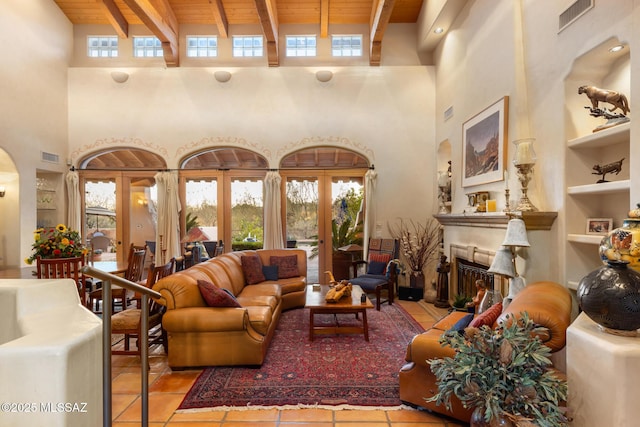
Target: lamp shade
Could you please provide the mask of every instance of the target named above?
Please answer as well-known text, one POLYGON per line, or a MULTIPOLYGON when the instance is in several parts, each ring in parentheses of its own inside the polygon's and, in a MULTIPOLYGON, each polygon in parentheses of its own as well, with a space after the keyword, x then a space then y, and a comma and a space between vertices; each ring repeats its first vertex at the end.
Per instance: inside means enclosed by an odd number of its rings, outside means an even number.
POLYGON ((182 239, 181 242, 184 243, 192 242, 209 241, 214 240, 200 227, 192 227, 182 239))
POLYGON ((504 246, 514 246, 529 247, 530 245, 527 238, 526 227, 524 221, 521 219, 511 219, 508 223, 505 238, 502 244, 504 246))
POLYGON ((496 253, 491 265, 487 271, 493 273, 502 275, 511 278, 517 276, 513 264, 513 255, 510 248, 502 246, 496 253))

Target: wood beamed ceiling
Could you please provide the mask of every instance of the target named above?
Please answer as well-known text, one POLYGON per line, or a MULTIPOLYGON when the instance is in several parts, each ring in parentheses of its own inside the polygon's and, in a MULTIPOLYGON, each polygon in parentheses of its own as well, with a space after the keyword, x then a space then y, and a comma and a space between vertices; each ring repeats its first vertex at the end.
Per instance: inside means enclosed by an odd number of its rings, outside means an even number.
POLYGON ((195 24, 214 25, 220 38, 228 38, 230 25, 249 24, 260 24, 263 32, 269 66, 279 66, 278 37, 280 24, 318 24, 320 37, 328 37, 331 24, 369 24, 370 36, 370 65, 380 65, 382 40, 388 23, 417 23, 424 0, 53 0, 73 24, 112 25, 120 38, 129 38, 129 25, 144 25, 161 41, 167 66, 179 66, 179 32, 181 24, 195 24))

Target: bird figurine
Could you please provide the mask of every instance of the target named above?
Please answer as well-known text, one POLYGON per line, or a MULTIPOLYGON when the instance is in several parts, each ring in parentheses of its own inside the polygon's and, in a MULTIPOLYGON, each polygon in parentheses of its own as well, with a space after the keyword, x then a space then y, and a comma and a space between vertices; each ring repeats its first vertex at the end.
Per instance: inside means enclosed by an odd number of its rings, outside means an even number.
POLYGON ((335 279, 333 273, 330 271, 325 271, 325 274, 328 275, 329 281, 329 285, 332 287, 338 284, 338 283, 335 279))

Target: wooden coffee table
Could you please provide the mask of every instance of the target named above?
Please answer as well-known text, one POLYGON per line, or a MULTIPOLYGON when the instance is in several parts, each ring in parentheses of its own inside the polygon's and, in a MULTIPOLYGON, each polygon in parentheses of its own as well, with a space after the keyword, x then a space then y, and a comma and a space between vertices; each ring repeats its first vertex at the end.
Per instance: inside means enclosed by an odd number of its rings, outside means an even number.
POLYGON ((361 302, 361 295, 363 295, 363 291, 359 285, 353 285, 352 292, 350 297, 344 297, 339 301, 335 303, 330 303, 325 301, 325 297, 330 288, 328 285, 321 285, 319 290, 314 290, 314 285, 307 285, 306 301, 305 308, 309 308, 310 314, 309 337, 312 342, 315 334, 363 333, 366 341, 369 341, 366 310, 374 307, 371 301, 365 296, 365 302, 361 302), (362 326, 340 326, 337 322, 337 314, 355 314, 357 319, 359 314, 362 314, 362 326), (336 324, 331 326, 323 326, 315 325, 315 314, 332 314, 336 315, 336 324))

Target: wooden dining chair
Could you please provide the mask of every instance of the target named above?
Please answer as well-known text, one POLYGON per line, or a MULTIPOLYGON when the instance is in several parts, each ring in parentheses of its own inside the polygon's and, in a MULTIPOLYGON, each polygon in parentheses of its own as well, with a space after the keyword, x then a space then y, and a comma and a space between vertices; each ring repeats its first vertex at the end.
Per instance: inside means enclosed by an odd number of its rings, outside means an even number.
MULTIPOLYGON (((141 332, 141 319, 142 309, 149 309, 149 327, 146 333, 150 334, 149 345, 153 344, 162 343, 166 354, 168 351, 166 333, 161 324, 164 307, 150 298, 147 307, 131 308, 112 315, 112 335, 124 334, 124 350, 112 350, 112 354, 141 355, 139 339, 141 332), (130 346, 130 340, 137 337, 136 343, 136 347, 133 351, 130 346)), ((172 258, 167 264, 156 267, 153 263, 149 269, 145 286, 150 289, 160 279, 173 273, 175 266, 175 258, 172 258)))
POLYGON ((38 279, 55 279, 68 278, 73 279, 76 283, 82 305, 86 304, 85 281, 85 277, 81 270, 86 260, 82 257, 42 259, 39 256, 36 260, 36 274, 38 279))
MULTIPOLYGON (((126 268, 121 270, 111 271, 112 274, 120 276, 129 281, 137 283, 143 281, 144 266, 147 250, 147 246, 137 246, 131 243, 128 259, 128 263, 126 268)), ((120 302, 124 311, 127 307, 127 293, 126 289, 116 286, 112 286, 112 307, 115 312, 116 301, 120 302)), ((88 300, 88 309, 94 307, 94 312, 99 313, 99 304, 102 299, 102 288, 91 291, 88 300)))

